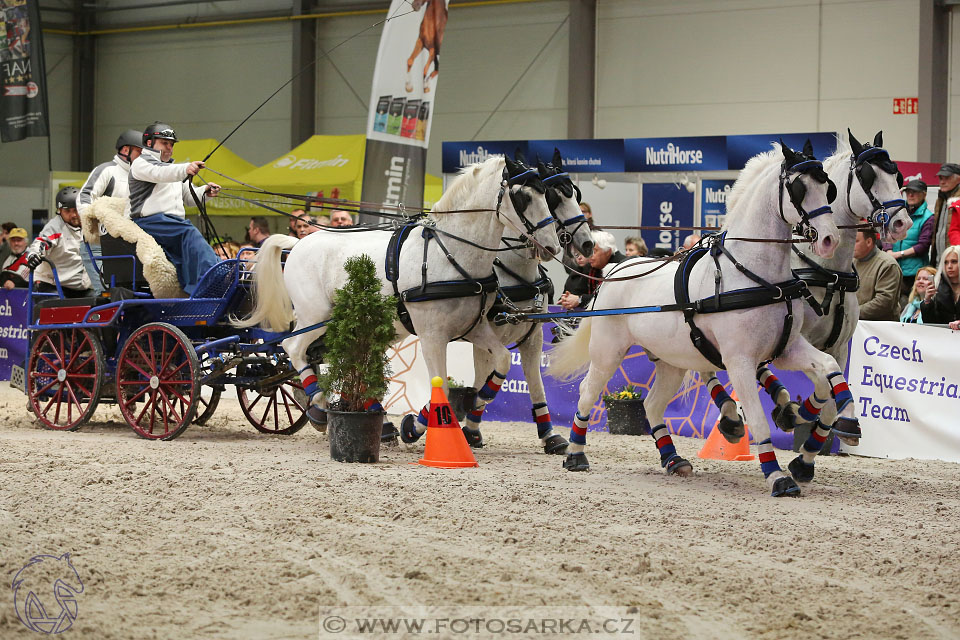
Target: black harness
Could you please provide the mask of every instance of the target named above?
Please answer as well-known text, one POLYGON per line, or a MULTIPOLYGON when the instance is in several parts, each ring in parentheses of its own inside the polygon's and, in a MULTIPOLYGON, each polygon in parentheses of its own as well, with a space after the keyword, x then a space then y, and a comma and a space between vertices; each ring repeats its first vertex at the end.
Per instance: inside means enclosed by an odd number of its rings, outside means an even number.
POLYGON ((855 269, 851 272, 843 272, 827 269, 818 264, 794 246, 792 251, 809 267, 792 270, 793 274, 800 279, 809 287, 822 287, 826 290, 823 299, 819 302, 808 298, 808 302, 818 315, 833 315, 833 322, 830 333, 822 348, 826 350, 834 346, 840 335, 845 317, 845 294, 856 292, 859 288, 860 282, 859 277, 855 269), (832 307, 833 297, 836 292, 840 293, 836 307, 832 307))
POLYGON ((883 148, 866 145, 859 155, 852 154, 846 192, 848 210, 853 211, 850 199, 853 180, 855 177, 868 198, 872 208, 871 212, 867 217, 868 222, 875 227, 886 227, 892 217, 888 211, 896 212, 906 206, 905 200, 901 198, 888 201, 881 203, 871 191, 876 179, 876 171, 872 165, 876 164, 880 169, 888 173, 896 175, 898 187, 903 187, 903 176, 896 164, 890 159, 887 151, 883 148))

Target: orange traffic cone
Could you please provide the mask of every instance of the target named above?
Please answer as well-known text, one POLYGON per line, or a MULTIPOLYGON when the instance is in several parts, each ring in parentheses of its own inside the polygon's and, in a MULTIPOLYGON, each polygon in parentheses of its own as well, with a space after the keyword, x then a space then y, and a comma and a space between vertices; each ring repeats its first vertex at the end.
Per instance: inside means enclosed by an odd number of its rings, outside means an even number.
MULTIPOLYGON (((744 426, 744 435, 738 443, 732 444, 727 441, 717 427, 720 421, 718 417, 717 422, 708 437, 703 447, 697 454, 699 458, 706 459, 741 461, 750 461, 756 457, 750 453, 749 441, 750 437, 748 427, 744 426)), ((731 391, 731 398, 735 401, 737 400, 735 391, 731 391)))
POLYGON ((418 464, 438 468, 459 468, 479 466, 469 446, 453 411, 444 393, 442 386, 443 380, 439 377, 434 377, 431 382, 432 389, 424 455, 418 464))

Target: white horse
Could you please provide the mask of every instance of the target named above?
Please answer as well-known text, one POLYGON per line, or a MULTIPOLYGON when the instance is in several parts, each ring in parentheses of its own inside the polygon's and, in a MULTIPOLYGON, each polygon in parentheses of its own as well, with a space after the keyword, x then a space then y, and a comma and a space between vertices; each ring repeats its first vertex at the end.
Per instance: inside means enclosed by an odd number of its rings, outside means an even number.
POLYGON ((594 310, 640 307, 660 310, 654 313, 599 315, 585 319, 578 330, 556 347, 551 354, 551 375, 569 379, 590 365, 580 387, 580 396, 564 467, 575 472, 590 469, 584 451, 590 408, 632 344, 642 344, 655 362, 656 377, 645 404, 663 467, 671 474, 690 475, 691 464, 678 455, 663 420, 665 408, 678 389, 687 370, 711 370, 722 359, 757 437, 761 468, 773 496, 799 495, 799 487, 778 465, 755 382, 757 363, 772 360, 781 369, 812 369, 819 380, 830 377, 844 417, 855 421, 851 397, 834 358, 815 349, 800 334, 802 323, 802 288, 791 273, 789 243, 794 225, 801 224, 806 233, 817 232, 813 248, 818 255, 829 258, 836 249, 838 232, 828 204, 827 189, 836 189, 812 154, 809 141, 801 154, 782 145, 749 161, 732 189, 735 205, 728 213, 724 234, 715 236, 709 255, 651 272, 650 262, 630 260, 609 275, 596 296, 594 310), (687 286, 679 301, 674 287, 686 277, 687 286))
MULTIPOLYGON (((294 332, 330 319, 336 290, 347 282, 342 266, 349 257, 365 254, 374 259, 386 295, 399 291, 412 324, 419 336, 429 375, 446 379, 446 343, 461 337, 493 353, 497 368, 508 366, 510 356, 493 331, 485 315, 494 301, 493 253, 506 227, 516 230, 546 260, 560 251, 558 237, 545 198, 545 189, 535 170, 501 157, 495 157, 465 168, 438 202, 425 222, 407 228, 406 234, 364 229, 322 230, 299 241, 276 234, 266 240, 259 252, 253 290, 254 310, 239 326, 261 325, 276 332, 288 331, 295 319, 294 332), (280 251, 293 245, 283 270, 280 264, 280 251), (388 259, 388 246, 396 249, 396 262, 388 259)), ((307 348, 326 331, 323 326, 287 338, 281 343, 298 373, 311 404, 308 414, 313 419, 321 418, 324 393, 317 385, 315 373, 307 355, 307 348)), ((410 334, 399 319, 395 326, 399 340, 410 334)))
MULTIPOLYGON (((545 453, 562 455, 566 453, 568 442, 562 435, 554 433, 540 368, 543 343, 543 333, 539 324, 505 324, 493 328, 503 345, 515 344, 521 358, 521 364, 529 389, 533 415, 540 441, 545 453)), ((525 310, 546 311, 546 293, 553 288, 549 279, 540 268, 540 261, 529 249, 520 248, 499 254, 494 264, 504 301, 497 306, 509 309, 521 308, 525 310)), ((561 229, 562 241, 571 241, 582 254, 591 255, 593 243, 588 225, 579 207, 579 191, 562 167, 562 155, 556 149, 550 165, 538 162, 539 175, 547 190, 547 202, 561 229)), ((466 433, 479 433, 479 427, 485 407, 493 400, 497 392, 492 386, 501 375, 495 367, 490 353, 474 345, 475 387, 479 390, 474 406, 466 416, 466 433)), ((506 246, 518 247, 518 238, 506 236, 502 239, 506 246)), ((475 446, 482 446, 482 440, 471 442, 475 446)), ((523 162, 522 156, 518 155, 516 160, 523 162)))
MULTIPOLYGON (((853 251, 858 225, 862 219, 883 230, 891 242, 905 237, 912 223, 901 195, 902 176, 882 145, 882 132, 877 133, 872 145, 860 143, 848 129, 848 141, 839 138, 837 151, 823 162, 824 168, 838 187, 839 196, 832 204, 835 220, 840 227, 839 245, 832 258, 824 258, 795 249, 791 261, 792 272, 806 282, 824 315, 819 315, 814 305, 805 304, 802 334, 811 344, 834 357, 841 371, 845 369, 848 357, 848 342, 854 331, 859 317, 859 305, 856 294, 859 280, 853 268, 853 251)), ((861 433, 858 425, 844 421, 836 425, 836 404, 829 395, 814 393, 801 404, 792 401, 790 393, 765 365, 757 371, 758 380, 777 405, 774 415, 777 425, 789 432, 799 425, 812 425, 801 454, 787 465, 795 480, 806 483, 813 479, 815 458, 831 430, 848 445, 857 446, 861 433)), ((735 404, 712 374, 703 374, 714 401, 721 410, 721 431, 724 435, 743 432, 735 404)), ((728 201, 733 207, 736 201, 732 198, 728 201)))

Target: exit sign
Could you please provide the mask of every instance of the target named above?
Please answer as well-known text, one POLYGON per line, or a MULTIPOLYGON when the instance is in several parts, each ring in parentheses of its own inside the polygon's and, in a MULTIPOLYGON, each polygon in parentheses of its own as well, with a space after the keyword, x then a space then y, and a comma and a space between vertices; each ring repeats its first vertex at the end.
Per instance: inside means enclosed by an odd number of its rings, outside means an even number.
POLYGON ((913 97, 911 98, 893 98, 893 114, 898 115, 914 115, 918 113, 918 97, 913 97))

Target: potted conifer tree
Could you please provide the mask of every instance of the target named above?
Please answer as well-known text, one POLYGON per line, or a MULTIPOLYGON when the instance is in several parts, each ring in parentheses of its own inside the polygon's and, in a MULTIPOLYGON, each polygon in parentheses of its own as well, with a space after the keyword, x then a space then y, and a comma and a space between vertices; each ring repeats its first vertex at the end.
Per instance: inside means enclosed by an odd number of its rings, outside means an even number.
POLYGON ((364 254, 347 260, 343 266, 348 278, 346 285, 335 292, 335 302, 325 337, 325 360, 328 370, 317 377, 321 388, 340 393, 341 401, 328 412, 327 430, 332 459, 346 462, 378 462, 384 411, 365 410, 371 400, 379 403, 385 396, 388 384, 389 364, 386 352, 395 339, 394 321, 396 313, 396 303, 393 297, 381 294, 382 286, 372 259, 364 254))

